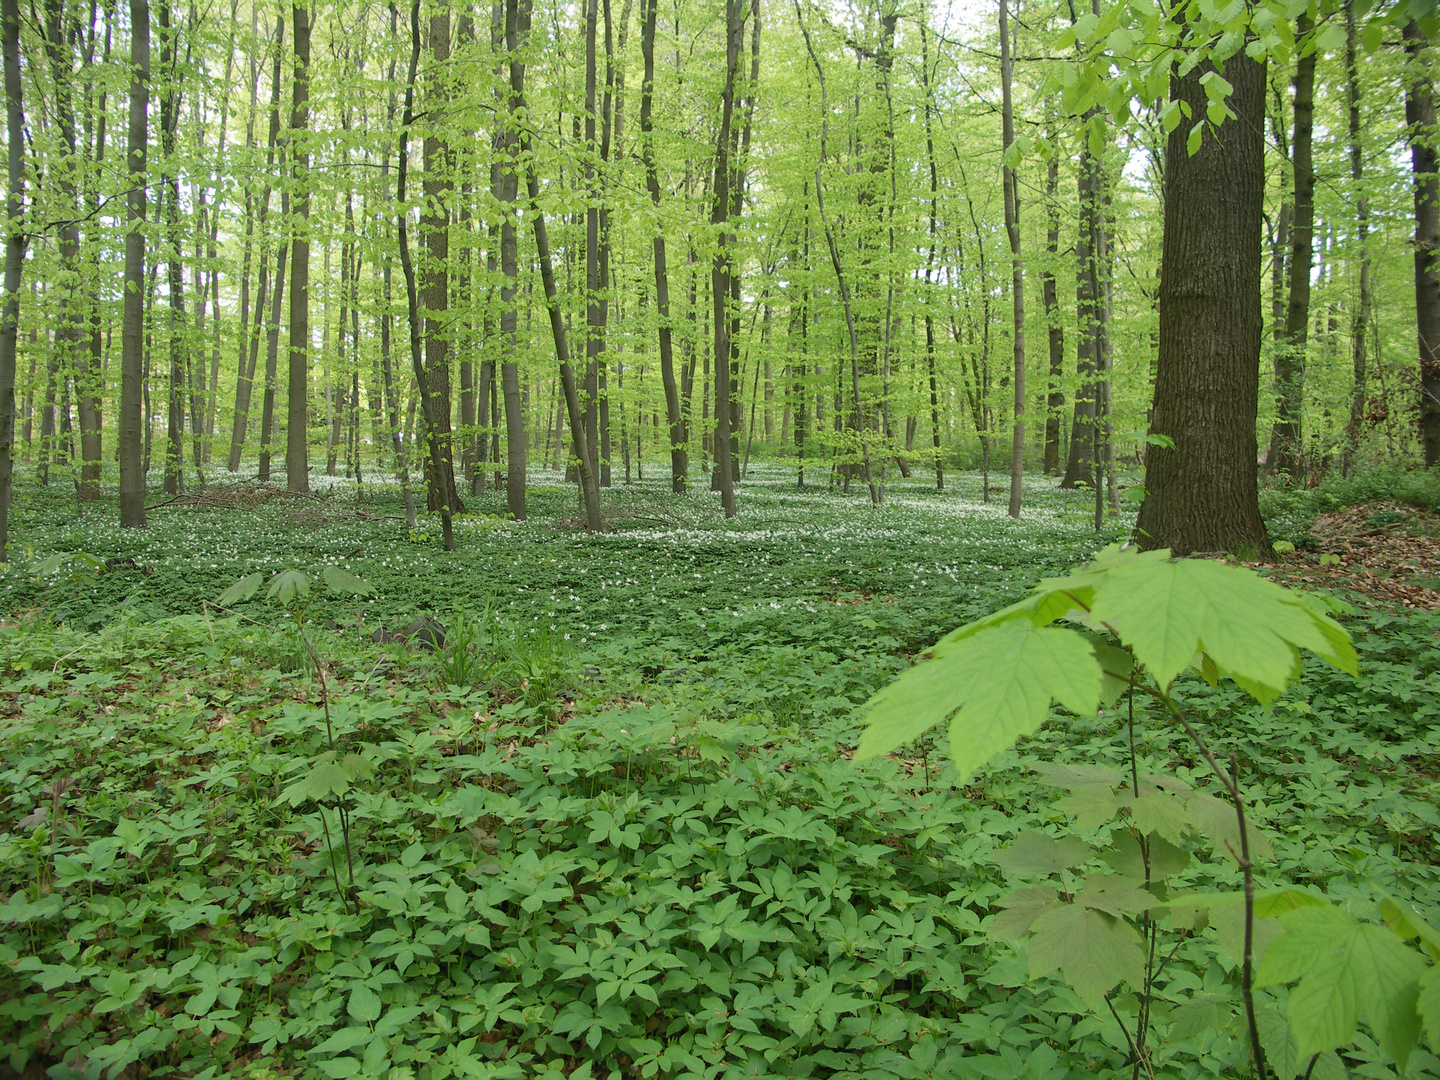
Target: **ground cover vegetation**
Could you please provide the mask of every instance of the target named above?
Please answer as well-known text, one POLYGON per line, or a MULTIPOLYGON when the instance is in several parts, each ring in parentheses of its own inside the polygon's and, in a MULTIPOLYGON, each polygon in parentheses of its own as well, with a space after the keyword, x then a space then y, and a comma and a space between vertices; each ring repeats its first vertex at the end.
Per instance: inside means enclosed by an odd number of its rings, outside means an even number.
MULTIPOLYGON (((4 775, 0 1032, 13 1066, 65 1075, 442 1076, 1255 1076, 1242 991, 1243 921, 1233 903, 1189 921, 1139 905, 1147 865, 1154 903, 1243 887, 1223 790, 1188 737, 1150 697, 1125 705, 1042 713, 1037 732, 972 775, 955 772, 945 740, 922 736, 881 762, 851 761, 869 699, 949 630, 1023 598, 1037 578, 1058 578, 1128 531, 1093 532, 1091 496, 1032 482, 1024 522, 982 502, 978 474, 957 475, 948 494, 901 482, 877 511, 776 469, 747 484, 744 514, 726 522, 713 495, 673 496, 666 479, 617 492, 610 532, 584 532, 574 490, 532 476, 530 521, 505 520, 498 492, 456 520, 457 552, 447 555, 405 529, 399 497, 258 498, 250 484, 153 514, 147 531, 126 530, 31 487, 16 512, 39 542, 6 572, 4 775), (1025 890, 1106 931, 1115 960, 1094 972, 1025 938, 1025 890), (1123 934, 1142 934, 1154 949, 1138 979, 1123 934), (379 642, 424 616, 431 634, 379 642), (1127 798, 1132 751, 1143 798, 1127 798)), ((1417 927, 1437 907, 1435 618, 1352 592, 1339 620, 1354 642, 1358 677, 1307 657, 1302 678, 1264 708, 1233 683, 1183 675, 1168 692, 1243 786, 1260 911, 1326 901, 1330 932, 1387 934, 1424 971, 1422 954, 1375 920, 1381 900, 1417 927)), ((1263 966, 1281 917, 1257 920, 1253 1000, 1268 1076, 1439 1075, 1434 1029, 1381 1012, 1362 977, 1327 1046, 1292 1012, 1305 984, 1263 966)), ((1277 574, 1336 573, 1304 549, 1287 556, 1277 574)))

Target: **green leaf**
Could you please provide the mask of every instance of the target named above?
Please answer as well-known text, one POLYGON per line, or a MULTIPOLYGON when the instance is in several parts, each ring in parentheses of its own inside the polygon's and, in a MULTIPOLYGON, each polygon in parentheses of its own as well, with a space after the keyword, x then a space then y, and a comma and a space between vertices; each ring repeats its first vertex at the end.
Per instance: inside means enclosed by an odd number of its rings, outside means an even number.
POLYGON ((250 600, 254 596, 262 582, 264 577, 263 573, 257 572, 246 576, 233 584, 217 599, 216 604, 222 607, 230 607, 238 603, 250 600))
POLYGON ((342 764, 336 762, 334 752, 326 752, 318 757, 315 763, 305 775, 285 788, 279 797, 294 807, 308 800, 321 801, 332 795, 342 795, 349 791, 352 779, 342 764))
POLYGON ((991 859, 1009 873, 1019 876, 1046 875, 1080 864, 1092 856, 1093 852, 1089 845, 1071 835, 1057 839, 1036 831, 1027 831, 1018 834, 1011 845, 992 854, 991 859))
POLYGON ((1142 794, 1130 803, 1129 810, 1133 822, 1138 831, 1143 834, 1155 833, 1172 844, 1178 845, 1191 822, 1185 803, 1175 796, 1154 787, 1141 787, 1142 794))
POLYGON ((1156 906, 1156 897, 1129 879, 1115 874, 1095 873, 1086 876, 1082 889, 1075 894, 1073 902, 1120 917, 1139 914, 1156 906))
POLYGON ((1192 157, 1199 151, 1203 137, 1204 121, 1195 123, 1186 139, 1186 149, 1187 155, 1192 157))
MULTIPOLYGON (((1110 848, 1101 854, 1102 859, 1116 872, 1129 878, 1143 880, 1145 875, 1143 854, 1138 840, 1130 830, 1114 834, 1110 848)), ((1147 839, 1150 861, 1150 874, 1152 880, 1180 872, 1188 865, 1190 858, 1187 852, 1152 834, 1147 839)))
POLYGON ((1427 1038, 1432 1047, 1440 1047, 1440 966, 1431 965, 1420 978, 1420 991, 1417 1001, 1417 1010, 1422 1020, 1427 1038))
POLYGON ((1106 913, 1070 903, 1043 913, 1034 922, 1028 948, 1030 976, 1035 979, 1059 969, 1067 982, 1085 1002, 1093 1007, 1102 1006, 1106 992, 1122 980, 1133 986, 1140 985, 1144 977, 1145 956, 1142 941, 1133 926, 1106 913))
POLYGON ((996 901, 996 906, 1001 909, 994 916, 988 929, 988 934, 992 939, 1007 940, 1022 938, 1026 935, 1037 918, 1051 908, 1060 905, 1057 891, 1050 886, 1036 885, 1015 890, 996 901))
MULTIPOLYGON (((1232 804, 1206 793, 1195 793, 1187 798, 1185 808, 1195 826, 1208 842, 1216 853, 1236 861, 1242 849, 1238 817, 1232 804)), ((1252 861, 1265 861, 1272 857, 1273 850, 1268 840, 1252 820, 1247 820, 1246 832, 1252 861)))
POLYGON ((363 984, 355 985, 350 995, 347 1011, 351 1017, 363 1023, 372 1024, 379 1019, 381 1012, 381 1001, 375 992, 363 984))
POLYGON ((1120 809, 1128 807, 1133 800, 1128 793, 1115 793, 1106 785, 1087 785, 1052 803, 1056 809, 1074 818, 1077 826, 1083 829, 1092 829, 1115 820, 1120 809))
POLYGON ((1222 674, 1227 674, 1262 700, 1273 700, 1298 673, 1297 648, 1306 648, 1351 674, 1357 673, 1354 651, 1343 628, 1315 612, 1287 591, 1246 569, 1204 560, 1135 562, 1112 570, 1097 584, 1091 618, 1111 627, 1164 688, 1202 652, 1210 654, 1222 674))
POLYGON ((1411 905, 1385 895, 1379 906, 1380 913, 1387 925, 1404 940, 1419 939, 1433 961, 1440 961, 1440 933, 1417 913, 1411 905))
POLYGON ((1373 54, 1380 48, 1383 41, 1384 23, 1377 19, 1367 23, 1361 32, 1360 39, 1362 47, 1367 54, 1373 54))
POLYGON ((346 570, 333 566, 327 566, 322 571, 321 578, 329 591, 358 596, 374 594, 374 588, 367 582, 346 570))
POLYGON ((868 725, 857 750, 857 758, 872 757, 892 750, 959 709, 949 729, 951 757, 957 771, 965 778, 996 754, 1010 747, 1018 737, 1032 733, 1047 716, 1052 698, 1083 716, 1096 710, 1101 687, 1101 671, 1090 642, 1077 631, 1036 626, 1027 619, 1012 619, 972 636, 937 646, 935 658, 908 670, 872 698, 868 707, 868 725))
POLYGON ((302 571, 291 569, 277 573, 271 580, 266 598, 276 600, 283 606, 289 606, 293 601, 306 599, 310 592, 310 580, 302 571))
POLYGON ((1421 976, 1428 969, 1420 955, 1403 944, 1388 928, 1359 922, 1341 910, 1329 907, 1309 907, 1279 917, 1285 933, 1270 945, 1255 978, 1259 987, 1300 980, 1289 996, 1287 1013, 1301 1059, 1350 1044, 1362 1008, 1379 1043, 1402 1067, 1418 1037, 1420 1018, 1417 1010, 1421 976))

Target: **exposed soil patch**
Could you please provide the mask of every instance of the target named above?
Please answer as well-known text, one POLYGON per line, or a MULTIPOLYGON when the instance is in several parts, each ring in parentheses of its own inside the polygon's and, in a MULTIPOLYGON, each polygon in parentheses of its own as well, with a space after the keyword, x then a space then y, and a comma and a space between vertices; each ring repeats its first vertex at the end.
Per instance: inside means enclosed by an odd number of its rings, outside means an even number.
POLYGON ((1317 542, 1315 551, 1287 553, 1276 560, 1274 577, 1285 584, 1352 590, 1380 602, 1413 609, 1440 610, 1440 515, 1398 503, 1384 502, 1359 505, 1318 516, 1311 531, 1317 542))

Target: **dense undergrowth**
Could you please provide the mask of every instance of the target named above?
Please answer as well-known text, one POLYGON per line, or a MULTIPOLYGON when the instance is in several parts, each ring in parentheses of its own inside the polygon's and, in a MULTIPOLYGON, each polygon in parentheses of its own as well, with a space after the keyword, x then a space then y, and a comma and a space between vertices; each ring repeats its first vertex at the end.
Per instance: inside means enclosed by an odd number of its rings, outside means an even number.
MULTIPOLYGON (((385 497, 358 507, 347 493, 240 509, 158 509, 150 531, 122 533, 104 507, 59 526, 60 509, 33 496, 16 529, 35 549, 3 577, 0 708, 0 1041, 16 1070, 38 1062, 57 1076, 533 1077, 1061 1077, 1131 1075, 1122 1027, 1137 1002, 1118 996, 1114 1015, 1095 1015, 1057 977, 1029 980, 1024 948, 986 934, 1008 879, 991 854, 1020 832, 1062 822, 1029 759, 1118 764, 1129 748, 1119 714, 1050 727, 961 787, 933 743, 877 767, 847 760, 859 729, 853 708, 947 629, 1017 597, 1035 578, 1081 561, 1108 538, 1090 532, 1087 501, 1034 481, 1021 524, 979 503, 975 477, 956 477, 957 494, 897 485, 880 512, 822 489, 799 493, 777 473, 745 485, 740 519, 726 525, 708 493, 677 499, 648 486, 607 495, 615 531, 594 538, 575 531, 573 492, 536 484, 528 524, 470 514, 452 556, 407 537, 385 497), (229 613, 209 605, 243 574, 340 565, 374 585, 373 598, 316 597, 305 630, 325 666, 329 709, 293 624, 261 594, 229 613), (443 649, 372 642, 371 631, 427 613, 448 628, 443 649)), ((1256 819, 1275 849, 1260 875, 1363 900, 1380 886, 1432 912, 1440 899, 1440 780, 1440 620, 1366 607, 1348 620, 1362 658, 1359 681, 1315 665, 1298 688, 1264 711, 1227 684, 1183 687, 1217 749, 1240 756, 1256 819)), ((1236 1018, 1236 943, 1218 927, 1184 940, 1160 981, 1158 1076, 1241 1075, 1247 1048, 1236 1018)), ((1142 759, 1207 786, 1187 744, 1157 719, 1142 717, 1142 759)), ((1172 885, 1234 888, 1239 875, 1202 837, 1189 837, 1190 862, 1172 885)), ((1396 1075, 1364 1037, 1346 1062, 1356 1076, 1396 1075)), ((1265 1034, 1283 1060, 1282 998, 1263 993, 1265 1034)), ((1440 1062, 1416 1052, 1411 1073, 1440 1076, 1440 1062)))

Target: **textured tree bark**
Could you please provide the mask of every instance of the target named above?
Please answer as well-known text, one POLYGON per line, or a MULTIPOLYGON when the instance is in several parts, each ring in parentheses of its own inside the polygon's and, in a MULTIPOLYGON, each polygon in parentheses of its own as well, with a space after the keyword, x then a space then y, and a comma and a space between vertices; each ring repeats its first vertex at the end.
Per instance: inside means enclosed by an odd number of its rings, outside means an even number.
POLYGON ((722 95, 721 119, 717 135, 711 223, 719 227, 718 243, 711 274, 713 317, 716 419, 715 448, 716 472, 724 516, 735 517, 735 479, 729 452, 731 437, 731 328, 727 310, 730 293, 730 262, 727 227, 730 209, 731 147, 735 87, 743 30, 742 0, 726 0, 727 47, 726 52, 726 78, 722 95))
MULTIPOLYGON (((1002 165, 1005 225, 1012 259, 1013 359, 1013 425, 1008 513, 1011 518, 1018 518, 1021 512, 1024 452, 1025 377, 1024 315, 1024 278, 1015 170, 1011 167, 1002 165)), ((1000 0, 999 19, 1002 79, 1002 146, 1007 153, 1014 140, 1014 117, 1011 87, 1013 70, 1012 45, 1009 34, 1007 0, 1000 0)))
POLYGON ((64 33, 60 0, 46 0, 45 46, 53 84, 55 122, 59 132, 62 157, 50 170, 60 189, 64 206, 73 219, 60 223, 57 246, 64 283, 59 298, 55 345, 62 371, 72 372, 79 395, 82 460, 79 494, 82 501, 98 499, 101 460, 99 400, 92 391, 86 347, 87 319, 80 262, 79 195, 76 178, 80 170, 71 86, 73 61, 64 33))
POLYGON ((286 470, 288 492, 306 493, 310 490, 308 476, 308 453, 309 259, 308 223, 310 206, 309 179, 310 152, 304 142, 308 134, 309 116, 309 74, 311 25, 307 8, 297 5, 293 10, 295 61, 294 65, 290 155, 293 167, 292 180, 297 193, 293 223, 295 231, 291 244, 286 470))
MULTIPOLYGON (((518 80, 513 73, 506 102, 506 120, 501 138, 498 198, 505 210, 501 228, 500 258, 502 273, 500 327, 503 356, 501 379, 505 409, 507 444, 507 473, 506 492, 508 513, 516 520, 526 520, 526 494, 527 448, 519 386, 518 363, 518 241, 515 224, 515 206, 518 196, 518 150, 525 65, 519 64, 518 80)), ((509 48, 519 48, 518 38, 509 48)), ((518 60, 512 56, 512 66, 518 60)))
MULTIPOLYGON (((144 310, 146 294, 145 249, 146 178, 148 169, 148 119, 150 63, 150 16, 148 0, 130 0, 131 56, 126 170, 129 177, 125 255, 120 408, 118 418, 118 452, 120 471, 120 519, 123 527, 145 526, 145 478, 142 457, 144 443, 141 414, 144 374, 144 310)), ((3 408, 3 353, 0 353, 0 412, 3 408)), ((21 139, 11 137, 11 154, 17 154, 21 139)), ((3 416, 0 416, 0 444, 3 444, 3 416)), ((9 457, 0 452, 0 470, 9 457)))
POLYGON ((1058 179, 1058 154, 1052 154, 1048 163, 1046 188, 1047 226, 1047 253, 1051 262, 1041 273, 1042 298, 1047 324, 1049 359, 1049 383, 1042 468, 1046 476, 1059 472, 1061 415, 1066 399, 1062 388, 1064 359, 1064 331, 1059 314, 1057 286, 1054 271, 1059 253, 1060 213, 1057 199, 1058 179))
MULTIPOLYGON (((652 242, 657 307, 658 343, 671 449, 672 490, 676 493, 685 492, 688 482, 688 433, 677 384, 674 365, 667 255, 663 226, 657 221, 652 242)), ((660 205, 660 190, 654 152, 653 102, 654 86, 654 45, 658 0, 643 0, 642 49, 644 60, 644 77, 641 100, 642 155, 646 173, 646 183, 652 204, 658 212, 660 205)))
POLYGON ((442 5, 429 17, 429 43, 435 67, 430 92, 430 126, 423 141, 424 197, 420 222, 420 238, 426 252, 421 271, 421 299, 424 323, 425 370, 433 405, 441 465, 445 473, 442 483, 431 475, 427 490, 427 508, 433 512, 440 507, 442 497, 449 497, 451 513, 463 513, 454 476, 451 415, 452 411, 449 310, 449 203, 453 185, 451 177, 451 148, 442 136, 444 115, 450 101, 451 73, 450 16, 448 6, 442 5))
POLYGON ((409 140, 414 121, 415 86, 420 53, 420 0, 413 0, 410 15, 411 51, 399 140, 396 191, 397 235, 403 274, 405 278, 411 362, 418 393, 434 486, 439 488, 439 508, 442 524, 442 542, 445 551, 454 551, 451 492, 446 483, 448 476, 442 457, 440 434, 437 428, 436 403, 429 387, 422 354, 422 326, 415 269, 410 251, 405 203, 405 192, 409 160, 409 140))
POLYGON ((1353 382, 1350 414, 1342 460, 1342 475, 1350 475, 1363 432, 1366 396, 1367 366, 1367 335, 1371 318, 1372 294, 1370 251, 1368 245, 1369 208, 1364 186, 1364 164, 1361 140, 1361 102, 1357 62, 1357 32, 1353 0, 1347 0, 1344 8, 1347 29, 1346 58, 1349 152, 1356 209, 1356 239, 1360 249, 1360 264, 1358 288, 1358 307, 1351 320, 1353 382))
POLYGON ((183 255, 179 219, 179 189, 176 177, 175 138, 181 107, 178 64, 178 30, 171 25, 169 0, 162 0, 157 9, 157 21, 161 36, 162 93, 160 107, 162 160, 159 198, 164 208, 162 213, 167 229, 167 290, 169 311, 168 330, 170 367, 168 393, 167 434, 163 483, 165 494, 178 495, 183 485, 183 435, 185 410, 184 399, 189 351, 184 304, 183 255))
MULTIPOLYGON (((15 384, 20 290, 26 241, 23 228, 24 168, 24 122, 19 48, 20 22, 18 0, 0 0, 0 50, 3 54, 7 124, 7 172, 6 245, 4 280, 4 305, 0 315, 0 561, 8 562, 9 518, 12 494, 15 411, 14 388, 15 384)), ((148 10, 145 31, 139 35, 148 46, 148 10)), ((139 508, 143 525, 143 488, 139 508)), ((148 72, 148 48, 144 67, 148 72)), ((143 5, 144 0, 133 0, 143 5)))
MULTIPOLYGON (((1268 471, 1298 479, 1303 467, 1303 411, 1314 230, 1313 112, 1316 57, 1313 50, 1298 57, 1293 84, 1294 124, 1292 156, 1294 207, 1290 232, 1289 293, 1285 323, 1285 338, 1276 353, 1275 368, 1276 415, 1266 462, 1268 471)), ((1297 40, 1313 28, 1309 15, 1301 13, 1296 22, 1297 40)))
POLYGON ((1091 151, 1086 137, 1077 174, 1079 217, 1075 249, 1077 268, 1077 383, 1066 470, 1059 487, 1072 489, 1081 484, 1098 486, 1098 472, 1094 456, 1096 428, 1099 422, 1099 400, 1097 343, 1099 334, 1099 306, 1094 269, 1095 257, 1095 232, 1101 183, 1100 164, 1091 151))
POLYGON ((1440 184, 1436 184, 1437 156, 1435 147, 1436 115, 1432 80, 1421 55, 1428 43, 1418 25, 1412 20, 1403 29, 1404 44, 1412 66, 1406 99, 1406 119, 1410 126, 1415 212, 1415 284, 1420 375, 1421 379, 1420 434, 1424 461, 1427 469, 1440 460, 1440 265, 1436 265, 1440 247, 1440 184))
MULTIPOLYGON (((1234 88, 1229 104, 1236 115, 1218 133, 1207 131, 1195 156, 1186 154, 1187 126, 1178 126, 1167 142, 1158 360, 1152 432, 1172 439, 1175 449, 1152 445, 1146 458, 1145 497, 1136 525, 1137 540, 1145 548, 1170 548, 1175 554, 1244 550, 1265 552, 1269 546, 1258 505, 1256 426, 1261 336, 1261 231, 1264 184, 1264 66, 1240 53, 1226 62, 1225 75, 1234 88)), ((1171 97, 1186 102, 1195 116, 1203 116, 1207 101, 1199 79, 1212 67, 1206 62, 1185 77, 1172 79, 1171 97)))

